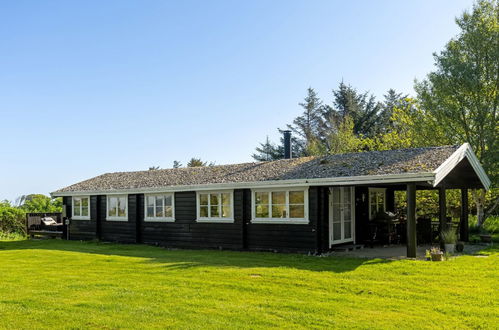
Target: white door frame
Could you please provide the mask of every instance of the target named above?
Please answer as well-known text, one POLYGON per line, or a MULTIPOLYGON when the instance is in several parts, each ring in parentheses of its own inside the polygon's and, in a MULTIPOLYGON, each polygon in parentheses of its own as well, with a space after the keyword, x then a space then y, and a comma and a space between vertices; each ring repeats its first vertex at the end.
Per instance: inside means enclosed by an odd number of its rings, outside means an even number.
POLYGON ((344 236, 344 215, 343 210, 340 211, 341 219, 341 239, 337 240, 333 240, 333 206, 334 208, 333 199, 333 189, 330 187, 328 203, 329 207, 329 219, 328 217, 329 225, 329 246, 336 244, 351 242, 355 242, 355 187, 351 186, 346 187, 334 187, 336 188, 340 188, 341 193, 340 196, 340 205, 343 205, 343 199, 342 197, 345 191, 349 191, 351 199, 351 235, 353 237, 345 239, 344 236))

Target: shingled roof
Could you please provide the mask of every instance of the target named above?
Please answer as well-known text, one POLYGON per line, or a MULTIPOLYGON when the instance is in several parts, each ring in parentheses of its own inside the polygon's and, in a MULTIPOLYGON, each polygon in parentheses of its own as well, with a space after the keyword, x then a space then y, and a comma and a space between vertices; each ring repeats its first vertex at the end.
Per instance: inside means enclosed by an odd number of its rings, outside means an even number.
POLYGON ((457 150, 460 146, 443 146, 441 147, 432 147, 342 154, 319 157, 306 157, 273 161, 202 167, 182 168, 142 171, 107 173, 56 191, 52 195, 65 194, 71 192, 106 192, 162 188, 173 188, 177 186, 192 186, 218 184, 232 184, 292 180, 333 178, 420 173, 432 173, 457 150))

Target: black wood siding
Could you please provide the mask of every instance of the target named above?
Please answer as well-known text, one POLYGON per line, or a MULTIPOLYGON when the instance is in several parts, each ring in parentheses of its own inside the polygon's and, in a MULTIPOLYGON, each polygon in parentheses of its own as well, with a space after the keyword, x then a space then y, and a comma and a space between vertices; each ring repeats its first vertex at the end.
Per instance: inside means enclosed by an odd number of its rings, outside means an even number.
POLYGON ((168 247, 190 248, 233 249, 243 249, 243 190, 234 190, 234 223, 200 223, 196 222, 197 213, 196 204, 196 192, 179 192, 175 193, 175 222, 149 222, 143 221, 144 215, 144 195, 139 196, 141 215, 141 223, 139 233, 139 241, 150 244, 156 244, 168 247))
MULTIPOLYGON (((80 240, 98 238, 105 241, 132 243, 137 242, 175 248, 208 249, 221 249, 292 252, 311 253, 327 249, 328 232, 327 203, 327 187, 309 187, 309 224, 251 224, 251 191, 247 189, 234 190, 234 223, 196 223, 196 192, 175 192, 175 222, 144 222, 144 194, 128 195, 128 221, 106 221, 106 215, 107 196, 91 196, 91 221, 72 220, 71 225, 71 238, 80 240)), ((65 201, 70 213, 71 208, 70 203, 72 198, 66 197, 65 201)))
POLYGON ((96 238, 97 212, 97 202, 98 196, 90 196, 90 220, 75 220, 71 219, 72 213, 72 197, 64 197, 63 202, 66 207, 66 216, 70 219, 69 234, 71 240, 91 240, 96 238))
MULTIPOLYGON (((320 187, 309 187, 309 224, 263 224, 251 223, 247 224, 247 241, 248 249, 253 250, 290 252, 313 253, 317 252, 318 246, 317 242, 318 238, 317 233, 320 212, 319 211, 319 197, 320 187)), ((248 213, 251 218, 251 201, 245 203, 248 213)))
POLYGON ((105 241, 129 243, 135 243, 137 238, 136 235, 136 227, 138 202, 137 204, 138 195, 132 194, 128 196, 128 221, 114 221, 106 220, 107 206, 107 196, 100 196, 99 210, 100 228, 100 239, 105 241))

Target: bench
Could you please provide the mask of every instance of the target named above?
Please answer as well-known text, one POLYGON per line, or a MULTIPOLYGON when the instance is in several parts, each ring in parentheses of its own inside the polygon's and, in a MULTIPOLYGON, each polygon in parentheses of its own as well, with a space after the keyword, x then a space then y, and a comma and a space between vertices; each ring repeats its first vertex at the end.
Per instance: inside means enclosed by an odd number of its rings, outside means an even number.
POLYGON ((39 236, 53 238, 58 238, 56 237, 62 238, 63 236, 63 231, 59 231, 41 230, 30 230, 28 234, 29 234, 31 238, 35 238, 35 236, 39 236))

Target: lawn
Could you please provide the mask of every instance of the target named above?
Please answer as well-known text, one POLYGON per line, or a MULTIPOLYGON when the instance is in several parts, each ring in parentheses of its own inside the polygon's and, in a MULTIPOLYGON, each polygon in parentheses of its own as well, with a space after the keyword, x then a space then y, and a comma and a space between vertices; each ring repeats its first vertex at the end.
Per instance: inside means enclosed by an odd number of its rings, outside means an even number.
POLYGON ((407 260, 396 261, 356 259, 263 253, 212 251, 170 250, 147 246, 72 242, 56 240, 44 241, 0 241, 0 327, 7 328, 219 328, 305 327, 388 328, 497 328, 499 324, 499 249, 490 249, 481 256, 463 256, 441 263, 407 260))

